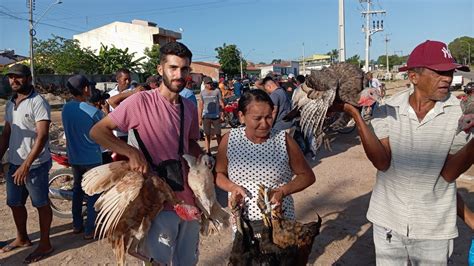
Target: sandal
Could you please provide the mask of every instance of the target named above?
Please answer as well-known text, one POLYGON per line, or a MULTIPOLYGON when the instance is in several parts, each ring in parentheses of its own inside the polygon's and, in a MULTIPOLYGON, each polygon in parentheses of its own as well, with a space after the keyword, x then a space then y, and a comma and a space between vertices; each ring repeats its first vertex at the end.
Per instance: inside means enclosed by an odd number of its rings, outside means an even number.
POLYGON ((94 238, 94 233, 89 233, 91 234, 84 234, 83 239, 86 240, 93 240, 94 238))
POLYGON ((46 252, 34 252, 28 255, 23 262, 23 263, 28 264, 35 262, 37 262, 46 258, 51 255, 54 251, 54 248, 50 248, 52 249, 46 252))
POLYGON ((31 242, 26 244, 14 246, 10 244, 8 244, 4 246, 0 249, 0 254, 9 252, 14 250, 18 248, 20 248, 32 246, 32 244, 31 242))
POLYGON ((73 228, 72 234, 73 233, 74 234, 78 234, 82 233, 84 228, 82 227, 80 228, 73 228))

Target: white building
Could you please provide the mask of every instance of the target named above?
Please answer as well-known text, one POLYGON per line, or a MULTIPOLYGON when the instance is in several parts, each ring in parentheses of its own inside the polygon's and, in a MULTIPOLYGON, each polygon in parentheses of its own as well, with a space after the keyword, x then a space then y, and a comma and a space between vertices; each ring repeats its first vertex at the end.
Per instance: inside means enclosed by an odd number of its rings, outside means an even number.
POLYGON ((161 46, 167 43, 181 39, 181 33, 158 27, 156 23, 136 19, 129 23, 116 21, 92 30, 79 34, 73 36, 73 38, 79 41, 81 47, 96 50, 96 54, 100 49, 102 43, 110 48, 113 46, 120 49, 128 48, 129 53, 135 52, 134 60, 144 56, 144 52, 145 48, 151 48, 153 44, 158 44, 161 46))
POLYGON ((260 72, 261 77, 265 77, 268 74, 287 75, 291 73, 295 75, 295 76, 299 74, 299 63, 296 61, 283 61, 279 64, 272 64, 270 65, 256 66, 260 69, 261 73, 260 72))

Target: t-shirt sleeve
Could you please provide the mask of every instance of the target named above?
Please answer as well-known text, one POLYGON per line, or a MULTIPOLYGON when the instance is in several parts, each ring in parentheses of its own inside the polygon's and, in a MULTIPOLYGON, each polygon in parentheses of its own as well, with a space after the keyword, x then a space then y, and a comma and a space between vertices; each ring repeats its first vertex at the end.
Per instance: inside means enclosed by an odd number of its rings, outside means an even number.
POLYGON ((462 131, 455 135, 455 136, 449 152, 450 154, 454 154, 456 153, 465 146, 470 139, 472 139, 472 134, 468 134, 463 131, 462 131))
POLYGON ((279 98, 276 91, 275 92, 270 94, 270 97, 274 105, 277 107, 279 102, 279 98))
POLYGON ((378 138, 379 139, 383 139, 389 137, 389 128, 387 118, 388 120, 387 112, 387 108, 389 108, 385 105, 381 105, 376 107, 373 111, 373 117, 371 121, 371 125, 375 134, 378 138))
POLYGON ((43 98, 41 97, 37 97, 34 102, 33 114, 34 116, 34 121, 37 122, 45 120, 50 121, 51 119, 51 115, 50 106, 47 101, 43 98))
POLYGON ((120 131, 126 132, 131 129, 138 127, 139 123, 139 119, 141 112, 141 104, 142 98, 141 93, 135 93, 120 103, 120 105, 116 107, 113 112, 109 113, 108 115, 117 126, 120 131))
POLYGON ((96 123, 100 121, 104 116, 104 114, 101 110, 97 110, 93 117, 94 123, 96 123))

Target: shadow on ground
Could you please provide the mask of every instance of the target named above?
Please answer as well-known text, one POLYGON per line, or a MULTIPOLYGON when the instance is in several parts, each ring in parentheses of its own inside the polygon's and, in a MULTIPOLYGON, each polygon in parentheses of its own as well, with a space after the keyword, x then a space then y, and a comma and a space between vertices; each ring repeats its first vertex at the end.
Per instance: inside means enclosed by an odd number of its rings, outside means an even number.
MULTIPOLYGON (((92 241, 87 241, 82 239, 82 234, 74 235, 71 230, 72 226, 69 222, 68 224, 59 225, 51 228, 51 242, 55 250, 52 255, 53 256, 59 254, 64 251, 78 248, 91 243, 92 241)), ((39 240, 39 231, 29 234, 30 238, 33 243, 33 246, 26 248, 18 249, 13 251, 9 253, 1 254, 3 258, 0 261, 0 265, 17 265, 22 264, 23 260, 36 248, 39 240)), ((9 243, 15 239, 11 239, 5 242, 9 243)))

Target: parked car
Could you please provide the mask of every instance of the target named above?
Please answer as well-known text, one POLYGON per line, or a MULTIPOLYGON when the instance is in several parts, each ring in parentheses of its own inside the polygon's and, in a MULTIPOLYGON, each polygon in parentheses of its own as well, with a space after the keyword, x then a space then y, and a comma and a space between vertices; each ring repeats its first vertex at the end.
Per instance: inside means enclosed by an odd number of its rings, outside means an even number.
POLYGON ((463 76, 459 75, 454 75, 453 78, 451 85, 451 90, 459 90, 461 89, 464 82, 464 80, 463 76))

